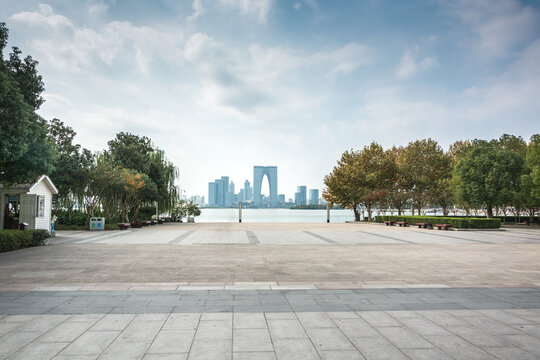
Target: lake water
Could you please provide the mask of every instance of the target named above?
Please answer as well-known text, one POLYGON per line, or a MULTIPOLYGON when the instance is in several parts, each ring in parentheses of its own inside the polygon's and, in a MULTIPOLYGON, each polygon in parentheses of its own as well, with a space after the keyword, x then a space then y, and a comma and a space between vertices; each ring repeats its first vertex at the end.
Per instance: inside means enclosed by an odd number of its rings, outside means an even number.
MULTIPOLYGON (((325 223, 327 219, 327 210, 302 210, 280 209, 242 209, 242 222, 250 223, 263 222, 288 222, 325 223)), ((231 209, 201 209, 201 215, 195 219, 196 222, 238 222, 239 214, 238 209, 231 209)), ((335 223, 343 223, 346 221, 354 221, 354 215, 352 210, 330 210, 330 222, 335 223)))

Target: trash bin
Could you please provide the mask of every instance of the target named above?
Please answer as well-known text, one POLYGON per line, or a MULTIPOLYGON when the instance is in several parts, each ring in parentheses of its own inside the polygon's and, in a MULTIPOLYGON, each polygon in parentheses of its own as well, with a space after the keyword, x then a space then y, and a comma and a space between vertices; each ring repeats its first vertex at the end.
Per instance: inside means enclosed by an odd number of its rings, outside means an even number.
POLYGON ((24 222, 19 224, 19 229, 22 230, 28 230, 28 228, 29 224, 24 222))
POLYGON ((88 230, 105 230, 105 218, 101 217, 93 217, 91 218, 90 219, 90 229, 88 230))

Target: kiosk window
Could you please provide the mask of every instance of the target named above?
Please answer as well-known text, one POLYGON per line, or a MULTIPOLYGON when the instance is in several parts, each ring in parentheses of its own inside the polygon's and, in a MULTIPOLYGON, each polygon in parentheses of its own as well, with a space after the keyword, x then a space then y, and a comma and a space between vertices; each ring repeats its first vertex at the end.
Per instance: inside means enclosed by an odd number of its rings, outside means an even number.
POLYGON ((37 199, 37 217, 45 217, 45 196, 38 196, 37 199))

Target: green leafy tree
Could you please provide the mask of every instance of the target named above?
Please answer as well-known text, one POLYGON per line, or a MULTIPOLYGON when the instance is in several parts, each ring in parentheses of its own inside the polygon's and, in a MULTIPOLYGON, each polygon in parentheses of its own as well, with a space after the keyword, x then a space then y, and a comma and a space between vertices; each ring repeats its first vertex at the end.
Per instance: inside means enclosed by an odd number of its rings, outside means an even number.
POLYGON ((360 221, 360 214, 358 208, 362 202, 365 195, 364 189, 361 186, 360 179, 356 176, 356 172, 358 152, 351 150, 345 151, 331 173, 324 178, 325 188, 323 191, 323 198, 332 206, 336 204, 343 208, 353 209, 355 221, 360 221))
POLYGON ((74 205, 78 199, 81 204, 83 195, 87 182, 91 166, 93 165, 93 156, 89 150, 81 148, 81 145, 73 143, 76 133, 71 127, 67 126, 60 120, 55 118, 48 125, 48 131, 49 135, 54 141, 54 145, 57 157, 54 163, 54 171, 49 175, 59 192, 57 204, 60 208, 68 210, 68 219, 71 220, 71 215, 74 205))
POLYGON ((50 173, 55 155, 46 131, 46 122, 35 113, 43 101, 40 94, 43 90, 43 82, 37 71, 37 62, 29 56, 22 60, 20 49, 14 48, 8 60, 4 60, 4 50, 7 44, 8 36, 8 30, 4 23, 0 23, 0 140, 0 183, 19 183, 33 181, 39 174, 50 173))
POLYGON ((444 186, 444 182, 440 180, 447 178, 448 168, 448 160, 443 151, 436 141, 429 138, 411 142, 400 152, 397 160, 398 166, 402 175, 404 190, 408 192, 413 204, 413 211, 415 207, 419 214, 424 205, 431 201, 437 201, 434 196, 438 194, 437 188, 439 180, 439 186, 444 186))
POLYGON ((463 202, 478 207, 484 207, 488 218, 493 217, 493 207, 508 204, 513 198, 515 192, 519 185, 514 174, 520 173, 523 165, 523 159, 518 155, 512 151, 498 148, 495 144, 480 140, 474 140, 471 144, 458 159, 455 169, 457 198, 463 202))
POLYGON ((526 151, 526 157, 524 174, 521 177, 521 189, 517 196, 519 205, 523 208, 529 209, 529 213, 532 217, 535 212, 540 206, 540 133, 532 135, 526 151))

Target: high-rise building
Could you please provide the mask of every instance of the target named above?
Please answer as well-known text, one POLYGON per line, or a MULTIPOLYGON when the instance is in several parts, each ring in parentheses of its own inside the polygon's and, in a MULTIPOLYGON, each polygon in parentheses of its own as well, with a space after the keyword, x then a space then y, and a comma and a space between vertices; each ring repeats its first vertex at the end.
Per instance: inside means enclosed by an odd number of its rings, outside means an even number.
POLYGON ((309 205, 318 205, 319 203, 319 190, 317 189, 310 189, 309 192, 309 205))
POLYGON ((278 201, 280 204, 281 205, 285 203, 285 194, 279 194, 278 197, 278 201))
POLYGON ((306 205, 306 186, 299 186, 297 187, 297 191, 295 194, 295 205, 306 205))
POLYGON ((252 200, 252 188, 251 188, 249 180, 245 180, 244 185, 244 200, 242 201, 248 201, 252 200))
POLYGON ((209 183, 208 196, 208 204, 210 207, 219 205, 218 204, 218 193, 217 189, 218 187, 216 183, 217 182, 211 182, 209 183))
POLYGON ((219 205, 223 207, 231 206, 230 205, 228 199, 229 181, 229 177, 227 176, 222 176, 220 180, 219 199, 219 205))
POLYGON ((238 195, 238 201, 241 202, 245 202, 246 200, 245 196, 245 192, 244 188, 241 188, 238 195))
POLYGON ((270 207, 277 207, 278 203, 277 182, 277 166, 254 166, 253 189, 253 203, 254 207, 260 207, 262 198, 261 189, 262 183, 265 175, 268 179, 270 191, 270 207))

